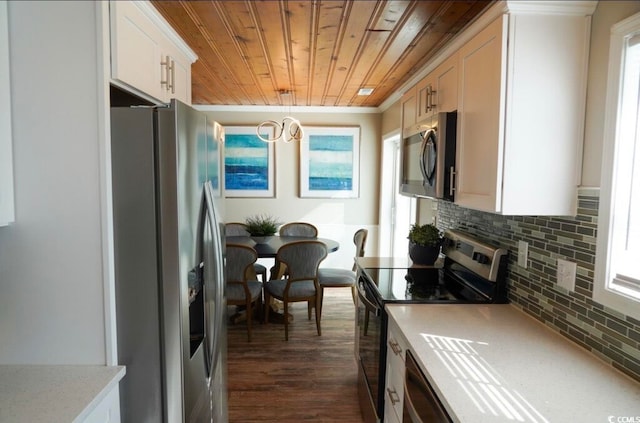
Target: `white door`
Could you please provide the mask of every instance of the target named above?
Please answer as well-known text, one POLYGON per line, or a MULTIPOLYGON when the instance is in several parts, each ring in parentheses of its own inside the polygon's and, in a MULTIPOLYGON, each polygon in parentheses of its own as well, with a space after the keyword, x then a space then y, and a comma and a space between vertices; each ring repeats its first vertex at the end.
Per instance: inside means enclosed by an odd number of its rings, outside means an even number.
POLYGON ((408 243, 407 236, 411 223, 415 222, 416 200, 399 194, 401 164, 400 159, 400 134, 396 133, 383 140, 383 147, 381 177, 380 218, 379 253, 380 257, 401 257, 407 255, 408 243))

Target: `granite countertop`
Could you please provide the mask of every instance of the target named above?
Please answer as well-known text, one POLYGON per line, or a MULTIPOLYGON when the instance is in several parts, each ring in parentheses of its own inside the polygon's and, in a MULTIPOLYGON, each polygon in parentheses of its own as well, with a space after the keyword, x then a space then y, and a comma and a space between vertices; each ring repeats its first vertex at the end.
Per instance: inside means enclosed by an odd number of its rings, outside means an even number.
POLYGON ((454 422, 556 422, 633 423, 640 422, 640 384, 512 305, 473 305, 423 304, 417 305, 386 305, 390 320, 398 325, 409 347, 454 422))
POLYGON ((65 423, 82 421, 115 386, 125 374, 124 366, 56 365, 0 365, 0 423, 31 422, 65 423))

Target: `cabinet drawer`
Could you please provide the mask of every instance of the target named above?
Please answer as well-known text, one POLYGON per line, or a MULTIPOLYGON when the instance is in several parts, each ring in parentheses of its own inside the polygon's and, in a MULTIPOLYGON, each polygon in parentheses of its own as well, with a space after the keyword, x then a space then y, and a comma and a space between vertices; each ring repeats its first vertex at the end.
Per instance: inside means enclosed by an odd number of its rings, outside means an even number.
POLYGON ((385 405, 385 416, 392 414, 400 421, 401 419, 403 407, 405 362, 406 344, 403 339, 399 337, 393 329, 389 329, 387 347, 386 376, 385 397, 384 401, 385 405))

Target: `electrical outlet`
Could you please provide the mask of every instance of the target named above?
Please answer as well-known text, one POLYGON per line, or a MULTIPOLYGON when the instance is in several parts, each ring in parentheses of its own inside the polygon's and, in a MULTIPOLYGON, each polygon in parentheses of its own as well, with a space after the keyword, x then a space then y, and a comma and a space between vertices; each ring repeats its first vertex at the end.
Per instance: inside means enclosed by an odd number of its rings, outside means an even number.
POLYGON ((528 243, 524 241, 518 241, 518 245, 517 262, 518 265, 526 269, 528 266, 528 243))
POLYGON ((569 291, 575 291, 576 267, 577 267, 576 263, 561 259, 558 259, 557 264, 557 284, 562 287, 569 291))

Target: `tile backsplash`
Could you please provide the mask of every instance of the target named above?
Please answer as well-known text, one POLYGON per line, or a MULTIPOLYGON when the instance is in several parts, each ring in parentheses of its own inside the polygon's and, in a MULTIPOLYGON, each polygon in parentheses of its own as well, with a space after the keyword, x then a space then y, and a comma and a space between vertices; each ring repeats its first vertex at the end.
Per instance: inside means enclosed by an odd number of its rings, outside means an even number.
POLYGON ((640 321, 592 301, 595 259, 599 196, 596 189, 580 189, 578 195, 578 211, 575 217, 504 216, 466 209, 444 201, 438 201, 437 224, 441 229, 456 228, 464 230, 489 243, 509 250, 508 282, 510 302, 566 337, 577 343, 636 380, 640 381, 640 321), (556 270, 558 258, 577 263, 575 292, 568 291, 556 285, 556 270), (528 269, 517 266, 517 244, 521 239, 529 244, 528 269))

